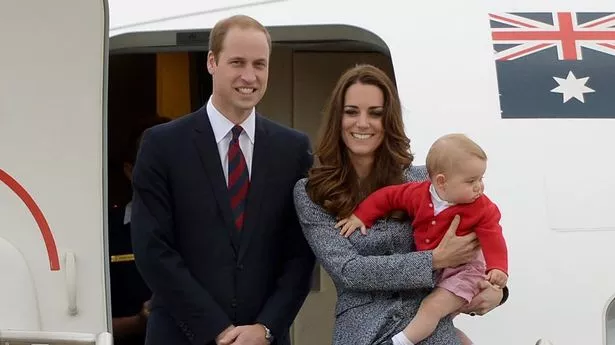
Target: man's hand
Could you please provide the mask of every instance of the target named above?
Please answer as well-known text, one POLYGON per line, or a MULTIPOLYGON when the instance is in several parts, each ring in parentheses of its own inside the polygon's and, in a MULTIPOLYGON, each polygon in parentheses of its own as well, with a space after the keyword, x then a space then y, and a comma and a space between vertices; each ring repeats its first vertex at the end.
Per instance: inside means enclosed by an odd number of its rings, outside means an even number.
POLYGON ((141 310, 138 315, 144 320, 146 321, 149 317, 151 309, 150 308, 151 300, 147 300, 149 301, 144 302, 141 310))
POLYGON ((235 340, 237 336, 233 334, 231 334, 235 328, 236 327, 232 325, 228 327, 217 336, 215 340, 216 344, 217 345, 228 345, 232 344, 235 340))
POLYGON ((483 315, 487 313, 493 309, 498 306, 503 296, 503 290, 494 286, 487 281, 485 280, 479 282, 479 287, 481 292, 474 297, 470 303, 461 309, 461 312, 472 315, 483 315))
POLYGON ((335 227, 336 228, 342 227, 339 234, 347 238, 358 228, 360 228, 363 235, 367 235, 365 224, 358 218, 353 213, 350 217, 343 219, 336 224, 335 227))
POLYGON ((507 283, 508 275, 502 271, 497 269, 493 269, 488 272, 487 279, 492 285, 494 285, 499 288, 503 288, 507 283))
POLYGON ((220 340, 217 339, 217 345, 269 345, 267 340, 265 338, 265 330, 263 326, 259 324, 254 325, 238 326, 233 328, 225 334, 226 331, 221 334, 220 340))

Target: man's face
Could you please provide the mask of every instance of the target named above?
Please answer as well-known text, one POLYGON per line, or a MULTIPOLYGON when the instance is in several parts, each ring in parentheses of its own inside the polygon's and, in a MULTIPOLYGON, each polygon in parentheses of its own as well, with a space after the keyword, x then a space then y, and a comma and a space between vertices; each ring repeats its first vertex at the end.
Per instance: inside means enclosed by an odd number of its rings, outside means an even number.
POLYGON ((207 62, 208 71, 213 77, 213 98, 214 104, 224 115, 233 119, 239 119, 248 115, 254 106, 260 101, 264 94, 267 86, 270 49, 265 33, 256 29, 243 29, 235 27, 229 30, 223 42, 223 46, 216 61, 213 54, 209 52, 207 62))

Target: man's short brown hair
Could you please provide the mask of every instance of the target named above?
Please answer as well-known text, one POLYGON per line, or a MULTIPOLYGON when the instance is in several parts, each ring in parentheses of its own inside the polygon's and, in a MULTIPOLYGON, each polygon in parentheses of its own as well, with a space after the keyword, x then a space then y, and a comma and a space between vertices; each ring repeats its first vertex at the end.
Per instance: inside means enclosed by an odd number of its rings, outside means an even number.
POLYGON ((259 22, 253 18, 245 15, 236 15, 223 19, 216 23, 211 31, 209 38, 209 50, 213 53, 216 63, 218 60, 219 55, 223 48, 224 39, 231 28, 237 27, 241 29, 254 29, 262 31, 266 36, 269 47, 269 51, 271 52, 272 44, 270 35, 267 29, 259 22))

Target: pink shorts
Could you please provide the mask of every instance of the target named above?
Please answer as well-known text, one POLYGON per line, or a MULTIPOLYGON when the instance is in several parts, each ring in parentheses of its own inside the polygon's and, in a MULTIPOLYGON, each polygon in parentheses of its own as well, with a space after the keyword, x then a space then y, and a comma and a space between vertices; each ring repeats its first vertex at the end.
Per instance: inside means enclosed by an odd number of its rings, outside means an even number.
POLYGON ((479 291, 478 285, 481 280, 485 280, 486 276, 486 265, 482 251, 479 251, 476 257, 468 263, 454 268, 446 268, 442 270, 437 278, 436 286, 443 288, 464 299, 469 303, 479 291))

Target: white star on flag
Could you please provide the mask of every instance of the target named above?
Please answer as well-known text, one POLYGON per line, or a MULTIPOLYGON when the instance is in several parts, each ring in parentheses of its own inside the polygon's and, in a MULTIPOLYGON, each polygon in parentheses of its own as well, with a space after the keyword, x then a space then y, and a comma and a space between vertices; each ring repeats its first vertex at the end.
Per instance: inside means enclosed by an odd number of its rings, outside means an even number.
POLYGON ((572 71, 569 71, 568 75, 566 79, 555 77, 552 78, 560 85, 555 88, 551 90, 551 92, 558 93, 562 93, 563 99, 563 103, 565 103, 573 97, 584 103, 584 94, 594 92, 596 91, 590 88, 585 85, 589 78, 589 77, 580 78, 576 78, 572 71))

